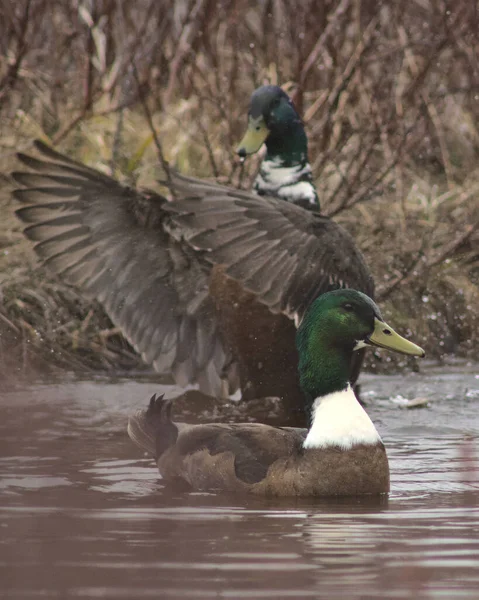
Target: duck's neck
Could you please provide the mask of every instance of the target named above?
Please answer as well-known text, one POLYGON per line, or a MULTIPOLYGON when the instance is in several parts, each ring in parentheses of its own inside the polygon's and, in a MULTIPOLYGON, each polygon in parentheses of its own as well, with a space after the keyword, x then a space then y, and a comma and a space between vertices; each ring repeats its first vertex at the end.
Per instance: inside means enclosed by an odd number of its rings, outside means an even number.
POLYGON ((311 409, 311 426, 303 445, 304 449, 312 449, 332 447, 336 447, 342 450, 348 450, 359 445, 375 445, 382 442, 377 430, 369 417, 357 400, 353 390, 348 383, 347 388, 316 398, 313 402, 311 409))
MULTIPOLYGON (((353 351, 352 347, 349 351, 337 349, 333 344, 325 343, 314 325, 309 326, 303 322, 297 334, 297 345, 299 356, 298 368, 301 388, 305 397, 307 413, 310 413, 314 400, 346 389, 349 384, 349 374, 353 351)), ((308 319, 308 314, 304 320, 308 319)))
POLYGON ((255 181, 254 188, 259 195, 272 195, 316 211, 320 209, 318 197, 313 181, 311 168, 308 158, 307 138, 301 121, 297 120, 288 124, 287 128, 276 134, 273 130, 266 141, 267 153, 261 165, 260 171, 255 181))
POLYGON ((306 410, 310 417, 310 427, 303 447, 310 449, 315 448, 336 447, 348 449, 360 444, 377 444, 381 439, 373 423, 358 401, 349 383, 349 373, 353 350, 353 345, 348 350, 324 342, 322 336, 315 335, 316 331, 305 326, 298 332, 299 370, 301 387, 305 396, 306 410))

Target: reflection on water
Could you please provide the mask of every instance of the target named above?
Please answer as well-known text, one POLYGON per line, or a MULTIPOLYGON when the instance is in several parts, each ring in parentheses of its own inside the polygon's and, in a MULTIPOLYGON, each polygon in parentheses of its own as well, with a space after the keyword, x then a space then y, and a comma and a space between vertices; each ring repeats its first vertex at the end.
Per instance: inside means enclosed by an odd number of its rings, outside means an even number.
MULTIPOLYGON (((479 378, 474 372, 411 376, 407 378, 367 377, 362 390, 389 451, 393 489, 388 499, 297 500, 244 497, 202 493, 185 493, 165 488, 151 460, 141 455, 125 434, 126 416, 156 391, 175 391, 149 382, 75 382, 20 387, 0 396, 0 598, 183 598, 255 598, 442 599, 479 598, 479 420, 478 414, 479 378), (399 394, 410 398, 419 395, 431 398, 429 409, 403 410, 397 400, 399 394)), ((201 421, 208 408, 190 408, 201 421)))

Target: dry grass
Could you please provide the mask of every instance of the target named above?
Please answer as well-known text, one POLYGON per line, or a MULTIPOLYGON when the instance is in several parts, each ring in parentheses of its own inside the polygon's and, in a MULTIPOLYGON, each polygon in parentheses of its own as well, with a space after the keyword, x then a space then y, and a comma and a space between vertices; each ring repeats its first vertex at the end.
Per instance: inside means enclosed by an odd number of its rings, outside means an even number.
MULTIPOLYGON (((201 0, 178 2, 140 0, 134 4, 106 0, 78 5, 69 1, 21 0, 0 6, 0 149, 4 174, 14 165, 14 151, 28 149, 31 139, 39 136, 69 153, 128 182, 151 186, 162 173, 140 99, 147 103, 167 159, 184 172, 217 179, 248 188, 252 183, 260 157, 240 168, 233 151, 245 124, 245 111, 251 90, 264 82, 282 83, 292 95, 306 121, 312 163, 324 212, 335 217, 354 234, 376 276, 379 300, 393 323, 412 332, 434 357, 452 354, 478 359, 479 323, 479 170, 476 165, 479 148, 478 4, 469 0, 387 0, 380 4, 363 0, 246 2, 201 0)), ((3 217, 0 232, 0 287, 2 295, 0 325, 2 360, 23 369, 31 358, 73 369, 139 366, 137 360, 101 311, 37 267, 14 218, 5 177, 0 203, 3 217)))

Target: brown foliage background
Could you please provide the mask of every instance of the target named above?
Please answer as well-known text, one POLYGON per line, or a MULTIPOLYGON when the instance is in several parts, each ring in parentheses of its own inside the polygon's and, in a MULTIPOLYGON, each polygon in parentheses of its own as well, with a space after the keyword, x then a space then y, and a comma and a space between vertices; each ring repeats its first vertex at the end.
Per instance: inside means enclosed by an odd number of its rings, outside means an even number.
MULTIPOLYGON (((141 100, 147 103, 167 159, 184 172, 216 178, 247 188, 252 184, 260 158, 250 159, 242 169, 233 153, 246 121, 245 112, 252 89, 266 82, 279 83, 291 94, 306 122, 311 158, 323 210, 352 231, 375 273, 379 297, 387 318, 425 345, 430 355, 444 358, 448 353, 476 358, 479 335, 479 204, 478 200, 479 104, 479 4, 472 0, 326 0, 286 1, 191 0, 81 1, 19 0, 0 4, 0 148, 6 170, 14 165, 14 151, 28 149, 31 139, 38 136, 75 156, 128 182, 151 185, 162 175, 141 100)), ((49 349, 53 360, 63 366, 94 368, 137 365, 136 359, 98 307, 87 304, 73 291, 38 269, 12 215, 13 204, 8 198, 7 176, 0 201, 5 220, 0 228, 2 305, 0 314, 2 347, 24 368, 33 348, 49 349)))

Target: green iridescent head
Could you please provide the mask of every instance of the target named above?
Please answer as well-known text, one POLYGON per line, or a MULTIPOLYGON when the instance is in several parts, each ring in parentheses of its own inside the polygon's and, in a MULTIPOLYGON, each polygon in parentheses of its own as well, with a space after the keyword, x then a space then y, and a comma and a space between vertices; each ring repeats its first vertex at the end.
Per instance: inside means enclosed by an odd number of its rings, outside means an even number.
POLYGON ((355 290, 343 289, 326 293, 316 298, 307 311, 297 331, 296 341, 299 357, 299 372, 302 389, 310 399, 345 388, 349 381, 349 368, 353 351, 368 346, 375 346, 389 349, 404 354, 423 357, 425 353, 423 349, 399 335, 385 322, 377 305, 366 295, 355 290))
POLYGON ((248 128, 237 149, 238 155, 243 158, 259 151, 263 143, 267 145, 268 157, 279 157, 285 162, 306 160, 307 154, 307 140, 302 121, 297 112, 291 99, 279 86, 271 85, 265 85, 255 90, 251 97, 248 115, 248 128))

